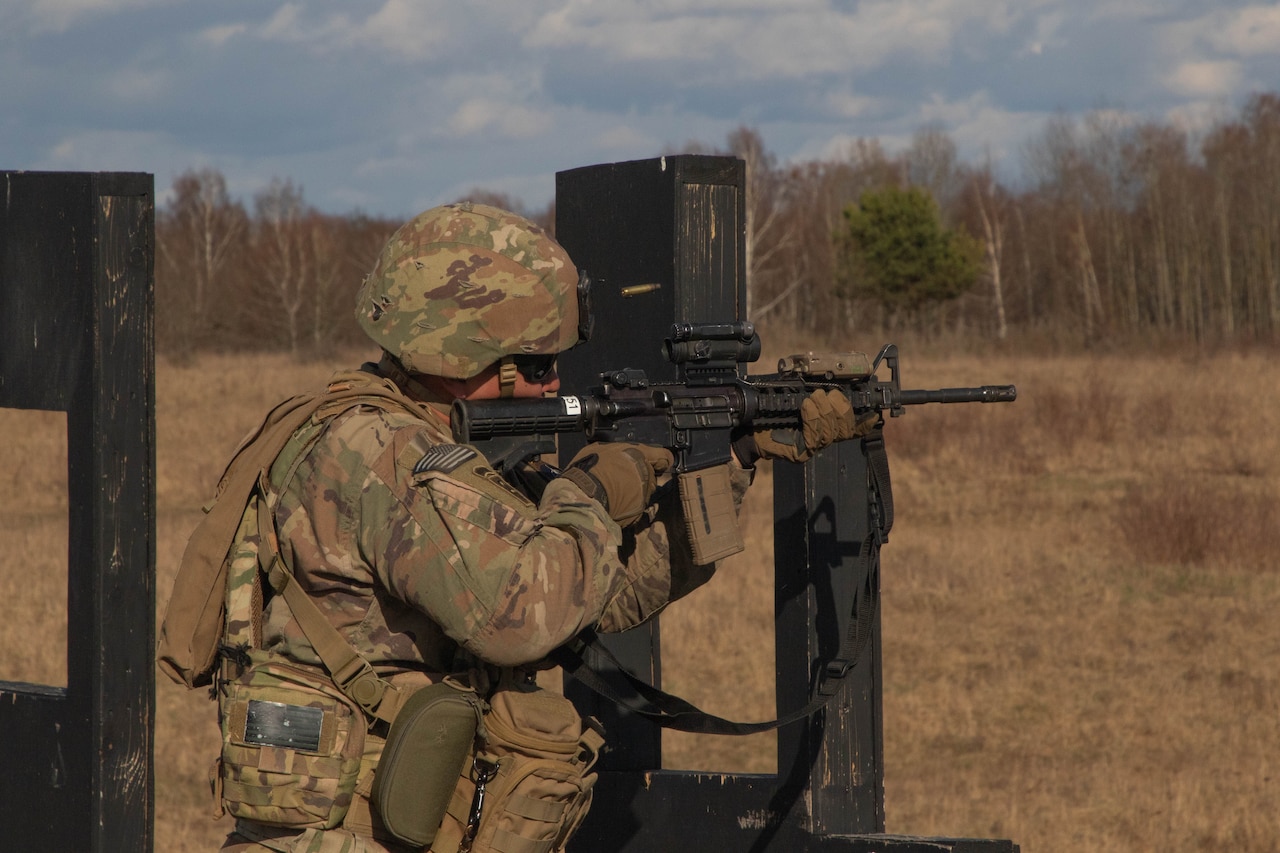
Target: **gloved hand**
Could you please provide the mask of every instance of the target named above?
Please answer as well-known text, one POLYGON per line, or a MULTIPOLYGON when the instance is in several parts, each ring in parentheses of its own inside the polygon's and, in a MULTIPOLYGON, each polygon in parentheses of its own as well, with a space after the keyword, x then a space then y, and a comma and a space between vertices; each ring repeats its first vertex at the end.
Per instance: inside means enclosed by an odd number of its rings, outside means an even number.
POLYGON ((785 429, 763 430, 747 434, 735 440, 734 446, 743 465, 749 467, 758 459, 782 459, 795 462, 806 462, 822 449, 835 442, 863 436, 873 429, 879 418, 879 414, 872 410, 856 416, 847 397, 839 390, 816 389, 801 404, 801 429, 785 429))
POLYGON ((589 444, 578 453, 560 475, 581 488, 590 497, 600 502, 613 519, 623 526, 633 523, 642 515, 656 487, 658 475, 669 470, 675 464, 672 454, 664 448, 635 444, 606 442, 589 444))

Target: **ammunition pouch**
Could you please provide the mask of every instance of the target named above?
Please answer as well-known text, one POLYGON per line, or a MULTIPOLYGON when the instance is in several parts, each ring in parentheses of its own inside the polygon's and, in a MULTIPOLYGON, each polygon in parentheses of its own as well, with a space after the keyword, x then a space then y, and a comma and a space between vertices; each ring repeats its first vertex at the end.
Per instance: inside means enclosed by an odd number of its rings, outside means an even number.
POLYGON ((366 728, 365 715, 325 677, 254 649, 249 652, 251 663, 238 678, 221 683, 220 719, 223 743, 212 781, 221 808, 237 818, 285 827, 331 829, 341 824, 350 806, 360 773, 366 728))
POLYGON ((490 853, 549 853, 562 850, 587 813, 597 775, 591 772, 604 741, 600 733, 581 719, 571 702, 559 694, 523 684, 504 683, 493 695, 474 751, 462 770, 442 824, 431 847, 432 853, 490 853))

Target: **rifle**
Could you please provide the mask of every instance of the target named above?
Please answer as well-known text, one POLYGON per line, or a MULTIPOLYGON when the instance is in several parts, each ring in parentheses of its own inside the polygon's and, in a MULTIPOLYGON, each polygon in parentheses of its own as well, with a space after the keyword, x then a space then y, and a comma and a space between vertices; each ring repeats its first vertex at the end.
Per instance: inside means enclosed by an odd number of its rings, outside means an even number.
POLYGON ((739 365, 758 360, 762 345, 752 322, 740 321, 727 324, 675 324, 664 344, 666 359, 679 367, 683 381, 651 383, 642 369, 620 369, 601 372, 601 385, 580 396, 454 402, 450 420, 456 440, 476 446, 506 476, 532 457, 555 451, 555 433, 583 433, 589 441, 622 441, 666 447, 673 452, 677 474, 707 469, 730 461, 732 435, 739 429, 800 428, 800 405, 814 389, 840 389, 848 398, 856 413, 903 414, 906 406, 930 403, 1011 402, 1017 398, 1014 385, 920 390, 901 389, 898 346, 886 343, 871 363, 863 352, 799 354, 781 358, 775 374, 740 376, 739 365), (876 375, 882 364, 889 369, 887 381, 876 375))
MULTIPOLYGON (((837 389, 848 397, 856 415, 878 414, 876 429, 863 440, 875 492, 875 518, 861 557, 870 564, 891 527, 893 512, 881 432, 884 416, 901 417, 906 407, 931 403, 1003 403, 1016 401, 1016 386, 1004 385, 905 391, 901 386, 898 346, 886 343, 872 361, 862 352, 812 352, 780 358, 776 374, 740 376, 740 366, 758 360, 762 345, 753 323, 742 321, 728 324, 675 324, 664 344, 664 356, 679 369, 679 382, 651 382, 641 369, 608 370, 600 373, 601 385, 580 396, 454 402, 450 417, 455 439, 476 446, 505 477, 536 493, 558 472, 548 466, 523 464, 538 455, 555 451, 556 433, 582 433, 590 441, 627 441, 671 449, 696 563, 709 563, 743 549, 725 468, 718 467, 732 458, 731 444, 737 431, 802 427, 801 404, 816 389, 837 389), (887 380, 877 373, 887 367, 887 380)), ((826 665, 814 699, 805 707, 767 723, 737 723, 709 715, 643 682, 610 657, 622 677, 649 705, 643 708, 622 698, 583 662, 580 649, 560 650, 557 662, 594 690, 658 724, 682 730, 723 734, 745 734, 768 730, 815 712, 833 695, 867 643, 878 598, 878 582, 870 569, 839 653, 826 665)))

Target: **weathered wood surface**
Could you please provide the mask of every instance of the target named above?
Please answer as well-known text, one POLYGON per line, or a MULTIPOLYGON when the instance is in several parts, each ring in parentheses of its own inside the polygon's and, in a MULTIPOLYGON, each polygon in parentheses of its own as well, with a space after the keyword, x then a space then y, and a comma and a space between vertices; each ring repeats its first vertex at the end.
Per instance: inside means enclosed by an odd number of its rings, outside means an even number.
POLYGON ((6 843, 16 850, 150 851, 153 845, 154 591, 155 548, 153 287, 154 269, 154 180, 147 174, 2 172, 0 182, 0 406, 67 412, 69 542, 49 544, 68 551, 67 687, 0 683, 0 726, 7 734, 5 772, 0 775, 0 813, 4 816, 6 843))

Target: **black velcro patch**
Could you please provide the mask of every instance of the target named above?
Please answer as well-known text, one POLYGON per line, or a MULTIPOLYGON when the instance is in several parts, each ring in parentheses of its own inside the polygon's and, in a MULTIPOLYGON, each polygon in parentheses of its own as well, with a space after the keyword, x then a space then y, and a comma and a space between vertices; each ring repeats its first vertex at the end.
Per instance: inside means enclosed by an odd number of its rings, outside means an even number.
POLYGON ((249 700, 244 735, 245 743, 314 752, 319 749, 323 724, 323 709, 257 700, 249 700))
POLYGON ((463 445, 438 445, 428 450, 420 460, 413 467, 413 474, 419 474, 429 471, 437 471, 445 473, 450 473, 464 463, 478 455, 474 449, 463 445))

